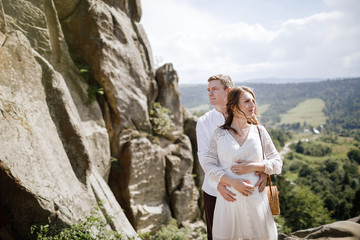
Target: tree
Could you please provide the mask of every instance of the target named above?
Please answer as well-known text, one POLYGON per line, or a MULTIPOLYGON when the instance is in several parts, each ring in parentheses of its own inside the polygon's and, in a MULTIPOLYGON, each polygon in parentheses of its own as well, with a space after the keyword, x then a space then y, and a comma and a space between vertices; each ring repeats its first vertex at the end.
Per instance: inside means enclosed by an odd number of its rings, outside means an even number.
POLYGON ((298 173, 299 177, 307 177, 307 176, 312 174, 313 173, 313 169, 310 168, 309 165, 303 165, 299 171, 298 173))
POLYGON ((330 214, 324 206, 324 202, 320 196, 314 194, 308 186, 299 185, 293 188, 288 199, 287 208, 288 208, 284 215, 287 225, 291 226, 293 231, 310 228, 329 223, 331 222, 330 214))
POLYGON ((360 215, 360 188, 356 191, 355 196, 355 197, 353 201, 353 206, 352 211, 353 215, 358 216, 356 215, 360 215))
POLYGON ((298 141, 297 146, 296 144, 295 151, 298 153, 304 153, 304 147, 301 141, 298 141))
POLYGON ((354 149, 350 150, 347 154, 347 155, 350 160, 354 160, 355 161, 359 164, 360 164, 360 150, 357 149, 354 149))
POLYGON ((339 165, 337 161, 332 160, 328 159, 327 161, 326 159, 325 165, 325 169, 327 172, 331 173, 338 169, 339 167, 339 165))

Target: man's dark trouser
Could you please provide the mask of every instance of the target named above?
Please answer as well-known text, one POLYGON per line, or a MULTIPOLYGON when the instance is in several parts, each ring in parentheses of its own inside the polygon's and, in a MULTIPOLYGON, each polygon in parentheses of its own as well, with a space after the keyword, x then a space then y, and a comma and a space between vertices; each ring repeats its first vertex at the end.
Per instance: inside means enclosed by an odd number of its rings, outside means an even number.
POLYGON ((216 201, 216 197, 212 196, 208 194, 203 191, 204 203, 204 207, 206 220, 207 226, 207 238, 208 240, 212 240, 212 229, 214 210, 216 201))

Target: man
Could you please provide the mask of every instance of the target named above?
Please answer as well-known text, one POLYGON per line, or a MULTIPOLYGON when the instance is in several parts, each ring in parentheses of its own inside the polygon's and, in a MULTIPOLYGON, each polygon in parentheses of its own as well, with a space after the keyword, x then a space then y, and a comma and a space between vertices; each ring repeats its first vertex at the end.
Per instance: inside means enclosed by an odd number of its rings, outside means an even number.
MULTIPOLYGON (((203 168, 204 162, 204 158, 208 149, 212 135, 216 128, 224 124, 226 116, 227 116, 226 111, 227 96, 229 92, 235 85, 229 75, 218 74, 210 77, 208 80, 208 93, 210 105, 214 106, 214 109, 208 112, 199 118, 196 126, 196 130, 198 149, 198 156, 200 164, 203 168)), ((202 187, 204 199, 204 207, 207 226, 207 233, 208 239, 212 239, 212 231, 213 215, 216 201, 217 191, 228 201, 236 201, 234 193, 227 189, 223 183, 218 184, 210 179, 205 175, 202 187)), ((259 191, 262 192, 266 184, 266 174, 261 174, 260 180, 258 182, 254 187, 259 187, 259 191)))

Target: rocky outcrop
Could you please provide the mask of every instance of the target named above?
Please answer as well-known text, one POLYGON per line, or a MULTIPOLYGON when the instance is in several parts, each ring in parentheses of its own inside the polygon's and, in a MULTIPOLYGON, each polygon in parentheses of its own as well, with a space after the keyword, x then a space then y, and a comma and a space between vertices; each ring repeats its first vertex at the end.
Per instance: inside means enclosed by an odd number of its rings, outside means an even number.
MULTIPOLYGON (((172 217, 176 219, 179 225, 195 221, 199 216, 199 207, 198 205, 199 193, 195 185, 192 173, 194 163, 191 143, 187 135, 178 133, 174 134, 170 132, 160 135, 154 136, 148 133, 130 130, 126 130, 121 133, 119 153, 110 174, 109 184, 119 202, 124 209, 126 215, 134 227, 141 232, 154 232, 164 225, 168 224, 172 217)), ((177 82, 162 80, 162 85, 161 89, 167 89, 167 93, 157 98, 162 104, 172 102, 179 100, 179 96, 176 91, 177 87, 177 82)), ((171 80, 177 78, 176 72, 171 68, 165 67, 162 71, 163 75, 167 76, 171 80)), ((181 106, 168 104, 167 106, 171 107, 171 112, 182 114, 181 106)), ((173 126, 177 126, 173 121, 173 126)))
POLYGON ((102 213, 105 217, 111 215, 114 221, 108 221, 108 227, 129 237, 137 236, 136 230, 142 232, 155 231, 175 217, 179 225, 195 221, 199 214, 198 200, 199 194, 192 175, 194 162, 190 140, 183 132, 183 122, 177 75, 171 64, 165 65, 155 73, 150 46, 143 28, 139 23, 141 16, 141 6, 138 0, 103 1, 85 0, 18 0, 14 1, 0 0, 0 66, 0 97, 0 238, 5 239, 31 239, 30 228, 33 224, 50 224, 53 233, 85 218, 99 201, 103 204, 102 213), (173 112, 172 130, 163 135, 154 133, 149 114, 155 100, 173 112), (90 103, 90 96, 96 102, 90 103), (88 76, 81 75, 84 70, 88 76))
MULTIPOLYGON (((190 139, 193 152, 193 157, 194 161, 193 168, 193 174, 196 186, 200 193, 202 192, 201 190, 204 178, 204 172, 200 164, 197 154, 197 148, 196 131, 195 131, 198 118, 190 113, 185 107, 182 108, 183 118, 183 126, 184 132, 189 138, 190 139)), ((205 221, 204 209, 203 204, 203 197, 201 193, 198 202, 198 204, 200 208, 202 219, 205 221)))
MULTIPOLYGON (((126 13, 121 10, 121 1, 114 1, 115 7, 102 1, 81 0, 72 14, 62 21, 62 25, 66 39, 72 53, 80 55, 85 64, 89 65, 91 68, 90 72, 93 79, 97 84, 105 90, 103 108, 107 108, 109 116, 107 126, 110 136, 111 144, 117 142, 118 133, 125 128, 130 128, 148 131, 151 129, 149 118, 149 109, 156 96, 157 90, 157 86, 154 79, 154 74, 152 56, 146 36, 142 27, 139 23, 131 21, 126 13)), ((118 148, 116 145, 111 148, 118 148)))
POLYGON ((121 142, 122 150, 119 156, 119 160, 114 163, 110 174, 109 183, 114 194, 124 209, 126 215, 134 227, 141 232, 154 232, 159 229, 163 225, 167 225, 173 216, 177 220, 180 225, 186 222, 194 222, 199 216, 199 207, 197 203, 199 196, 199 192, 195 186, 192 174, 193 161, 190 141, 186 135, 182 135, 178 142, 172 143, 168 140, 164 139, 157 139, 147 136, 136 131, 125 131, 122 135, 121 142))
MULTIPOLYGON (((199 215, 199 208, 197 201, 199 197, 199 193, 195 185, 192 173, 194 162, 192 154, 192 150, 190 140, 186 135, 182 135, 174 144, 169 144, 166 149, 166 173, 167 189, 171 202, 171 206, 174 216, 182 225, 186 222, 193 222, 199 215)), ((163 144, 166 144, 166 140, 163 144)))
POLYGON ((345 221, 341 221, 321 226, 314 228, 304 230, 300 230, 293 233, 290 236, 282 235, 279 236, 279 240, 286 240, 309 239, 330 239, 328 240, 337 239, 346 239, 351 240, 360 239, 360 226, 359 222, 360 216, 359 217, 345 221))
POLYGON ((178 77, 177 73, 174 69, 172 64, 166 64, 156 70, 156 77, 157 83, 159 87, 159 93, 156 99, 160 104, 170 110, 172 114, 172 120, 171 129, 170 129, 164 133, 164 137, 169 138, 167 139, 174 140, 180 137, 183 132, 183 120, 181 104, 180 99, 180 91, 178 87, 178 77))
POLYGON ((0 51, 1 58, 0 81, 0 126, 1 130, 0 171, 1 183, 0 188, 1 218, 4 219, 0 231, 16 239, 30 239, 30 225, 51 223, 54 231, 85 218, 91 211, 98 201, 103 201, 105 207, 104 214, 111 215, 118 220, 110 227, 129 236, 136 236, 136 233, 121 210, 105 180, 110 172, 110 151, 109 136, 98 104, 87 105, 87 86, 83 81, 69 54, 61 29, 53 2, 48 0, 40 1, 19 1, 0 1, 1 37, 2 41, 0 51))
POLYGON ((166 225, 170 220, 171 216, 166 190, 165 173, 165 156, 164 152, 159 145, 153 143, 145 136, 136 131, 125 131, 120 140, 121 150, 119 156, 119 160, 113 164, 110 176, 109 183, 116 197, 121 205, 124 209, 125 213, 129 220, 135 228, 143 232, 154 231, 158 229, 162 224, 166 225))
MULTIPOLYGON (((115 199, 104 180, 93 165, 91 154, 87 149, 88 140, 82 130, 83 125, 77 112, 76 107, 61 75, 53 69, 52 65, 32 48, 30 43, 21 31, 8 33, 5 43, 1 49, 1 65, 6 67, 0 71, 1 86, 0 107, 1 111, 0 140, 2 144, 0 152, 0 175, 1 179, 0 192, 1 206, 11 228, 10 233, 17 239, 30 239, 30 226, 34 224, 43 224, 51 222, 55 229, 67 226, 87 216, 98 200, 97 196, 102 196, 106 206, 115 199), (94 186, 94 182, 103 185, 102 188, 94 186), (65 144, 69 140, 73 147, 65 144)), ((112 208, 107 209, 107 214, 115 216, 122 220, 113 228, 131 235, 136 235, 120 210, 119 204, 118 209, 112 208)))

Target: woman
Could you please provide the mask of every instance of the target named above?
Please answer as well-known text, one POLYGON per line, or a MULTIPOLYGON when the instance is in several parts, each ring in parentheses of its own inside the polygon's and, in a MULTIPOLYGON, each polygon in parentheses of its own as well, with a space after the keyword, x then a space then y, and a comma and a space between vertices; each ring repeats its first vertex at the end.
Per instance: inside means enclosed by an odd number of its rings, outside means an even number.
POLYGON ((254 172, 264 172, 268 174, 281 174, 282 161, 267 131, 263 126, 259 126, 257 108, 254 93, 248 87, 234 87, 228 94, 228 102, 226 106, 228 115, 225 124, 215 130, 206 156, 204 169, 206 174, 212 179, 217 182, 222 182, 231 186, 232 190, 236 193, 236 201, 232 202, 227 202, 219 193, 217 197, 214 215, 213 228, 213 239, 218 240, 259 239, 277 239, 277 231, 267 198, 266 191, 259 193, 258 188, 254 186, 259 178, 254 172), (265 155, 265 159, 263 159, 263 150, 265 155), (261 141, 260 139, 259 130, 261 135, 261 141))

